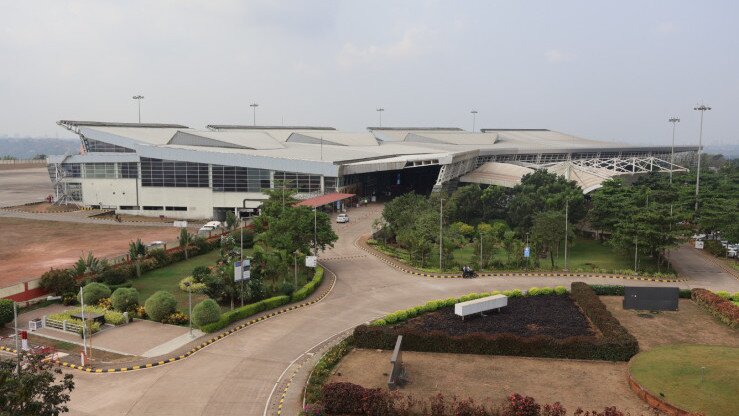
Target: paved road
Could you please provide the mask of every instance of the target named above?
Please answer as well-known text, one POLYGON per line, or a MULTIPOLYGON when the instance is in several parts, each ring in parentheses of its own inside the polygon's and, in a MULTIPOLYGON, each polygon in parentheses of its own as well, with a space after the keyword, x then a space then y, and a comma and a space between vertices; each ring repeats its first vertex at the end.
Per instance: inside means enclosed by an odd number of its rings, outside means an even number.
POLYGON ((714 262, 707 259, 705 254, 687 244, 679 247, 672 251, 670 255, 673 268, 682 275, 689 276, 689 283, 691 287, 699 287, 710 288, 716 290, 725 290, 732 293, 739 292, 739 280, 731 274, 727 272, 714 262))
MULTIPOLYGON (((76 386, 70 406, 72 415, 262 415, 271 396, 273 400, 281 393, 283 385, 294 371, 297 375, 287 394, 283 415, 297 414, 299 396, 309 365, 296 369, 308 350, 340 332, 390 312, 440 298, 487 290, 567 285, 577 278, 526 278, 522 277, 466 279, 437 279, 410 276, 388 266, 356 247, 354 243, 358 237, 369 232, 371 220, 379 214, 379 205, 352 210, 350 224, 335 224, 340 238, 335 247, 322 255, 323 263, 339 277, 331 294, 318 304, 291 312, 249 327, 210 346, 184 361, 152 369, 125 373, 100 375, 75 373, 76 386), (278 378, 281 382, 279 389, 275 389, 278 378)), ((592 283, 614 284, 614 279, 588 279, 592 283)), ((649 285, 654 283, 628 281, 634 285, 649 285)), ((269 414, 274 414, 274 407, 269 407, 269 414)))

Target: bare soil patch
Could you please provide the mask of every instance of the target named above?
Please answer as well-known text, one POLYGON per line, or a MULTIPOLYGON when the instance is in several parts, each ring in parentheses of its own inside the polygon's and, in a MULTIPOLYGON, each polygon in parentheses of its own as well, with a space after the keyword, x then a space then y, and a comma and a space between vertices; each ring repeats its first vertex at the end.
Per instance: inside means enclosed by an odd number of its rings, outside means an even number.
POLYGON ((679 299, 679 311, 662 311, 658 313, 652 313, 648 311, 624 310, 622 306, 623 297, 617 296, 600 296, 601 300, 609 310, 637 339, 641 350, 645 351, 663 345, 685 343, 739 347, 739 330, 732 329, 717 320, 694 302, 688 299, 679 299))
POLYGON ((3 244, 0 244, 0 288, 39 277, 52 267, 69 267, 83 254, 90 250, 98 257, 113 256, 127 252, 129 242, 140 238, 145 242, 157 240, 175 241, 179 230, 173 227, 128 227, 117 225, 44 221, 2 217, 0 221, 0 228, 3 232, 3 244))
POLYGON ((76 205, 72 204, 60 205, 56 205, 46 202, 40 202, 31 204, 15 206, 10 209, 18 211, 34 213, 57 213, 78 211, 81 209, 76 205))
MULTIPOLYGON (((497 356, 465 355, 434 353, 404 352, 403 357, 410 382, 398 391, 425 399, 440 392, 449 397, 455 395, 460 398, 472 397, 477 403, 500 404, 509 394, 516 393, 532 396, 540 403, 560 401, 571 413, 577 408, 602 410, 607 406, 615 406, 634 415, 653 414, 646 404, 630 391, 626 381, 626 362, 611 362, 529 358, 497 356)), ((355 349, 341 361, 329 382, 351 382, 369 388, 386 388, 387 376, 390 366, 391 351, 382 351, 355 349)))
POLYGON ((494 334, 508 333, 523 336, 549 336, 560 339, 576 336, 591 336, 595 335, 588 320, 581 312, 579 308, 569 296, 550 295, 508 298, 508 306, 496 311, 487 312, 484 316, 478 315, 462 318, 454 314, 454 307, 448 307, 413 318, 398 326, 424 332, 438 331, 455 336, 477 333, 494 334))

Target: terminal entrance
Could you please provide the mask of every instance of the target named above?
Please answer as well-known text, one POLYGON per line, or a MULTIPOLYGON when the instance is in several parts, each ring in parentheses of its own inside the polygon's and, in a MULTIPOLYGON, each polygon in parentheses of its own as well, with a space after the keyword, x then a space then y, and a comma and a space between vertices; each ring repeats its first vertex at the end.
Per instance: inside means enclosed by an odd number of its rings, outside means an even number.
POLYGON ((441 167, 437 165, 433 166, 424 166, 398 170, 385 171, 365 173, 353 175, 344 176, 345 184, 353 187, 352 191, 360 196, 367 197, 375 196, 380 200, 387 200, 399 195, 411 192, 424 195, 430 194, 436 182, 441 167))

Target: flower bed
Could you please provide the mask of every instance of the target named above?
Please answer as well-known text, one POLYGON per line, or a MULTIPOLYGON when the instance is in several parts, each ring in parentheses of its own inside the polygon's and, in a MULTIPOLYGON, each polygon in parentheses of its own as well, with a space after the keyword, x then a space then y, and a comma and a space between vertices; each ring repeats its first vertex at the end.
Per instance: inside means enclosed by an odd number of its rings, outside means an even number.
POLYGON ((732 328, 736 328, 739 327, 739 307, 725 297, 702 288, 692 289, 692 298, 695 302, 703 307, 720 320, 732 328))
MULTIPOLYGON (((122 313, 92 306, 85 306, 84 310, 86 314, 89 313, 100 314, 104 315, 105 323, 117 326, 127 323, 126 317, 122 313)), ((79 326, 83 326, 83 320, 72 318, 71 315, 78 314, 81 312, 81 308, 73 308, 59 313, 47 315, 47 319, 63 322, 64 321, 79 326)), ((90 327, 93 334, 100 330, 100 322, 91 322, 90 327)))
MULTIPOLYGON (((609 312, 592 289, 585 283, 577 282, 572 284, 572 298, 601 334, 600 336, 569 336, 561 339, 546 335, 524 336, 508 333, 489 334, 485 333, 471 333, 463 335, 453 335, 439 331, 428 332, 403 325, 395 325, 387 319, 393 314, 384 317, 385 324, 361 325, 355 328, 354 335, 357 347, 371 349, 393 349, 398 335, 403 335, 403 349, 410 351, 502 355, 621 361, 626 361, 638 352, 638 342, 609 312)), ((458 299, 441 301, 444 306, 469 299, 464 297, 458 299)), ((420 307, 418 314, 425 313, 424 307, 420 307)), ((404 314, 396 312, 401 319, 404 314)))

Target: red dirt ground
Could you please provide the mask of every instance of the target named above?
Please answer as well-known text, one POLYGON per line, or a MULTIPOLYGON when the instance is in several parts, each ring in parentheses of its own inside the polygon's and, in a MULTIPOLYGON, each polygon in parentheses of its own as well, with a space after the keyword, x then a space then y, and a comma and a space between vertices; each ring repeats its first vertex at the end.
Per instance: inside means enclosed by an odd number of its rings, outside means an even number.
POLYGON ((2 230, 2 244, 0 244, 0 287, 5 287, 21 282, 37 278, 52 267, 67 267, 73 264, 80 256, 90 250, 98 257, 122 255, 127 251, 129 242, 139 238, 145 243, 156 240, 175 241, 179 230, 173 227, 152 227, 126 226, 31 220, 12 218, 0 218, 0 230, 2 230))

